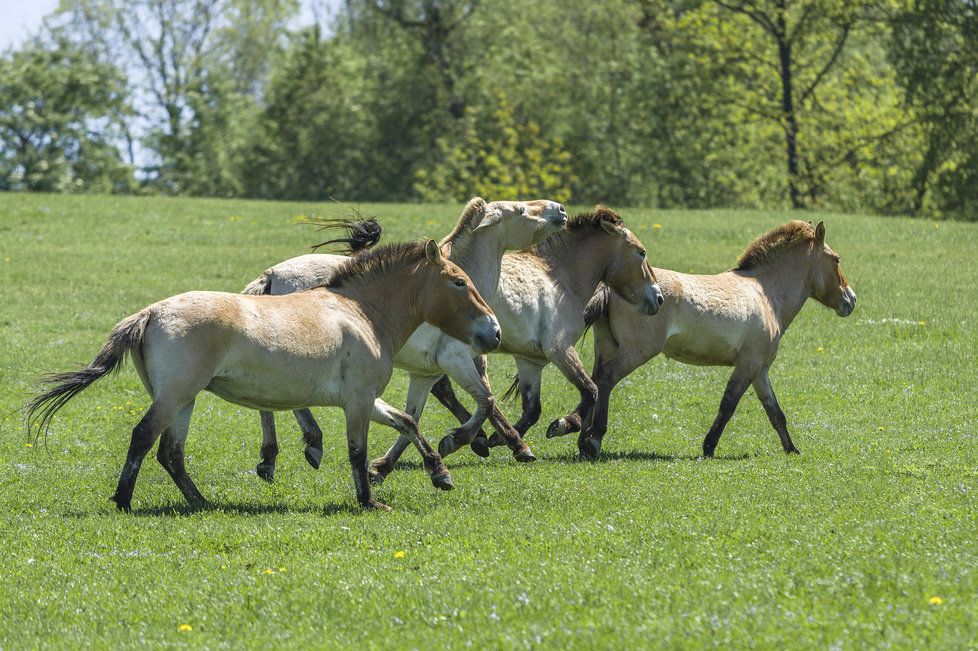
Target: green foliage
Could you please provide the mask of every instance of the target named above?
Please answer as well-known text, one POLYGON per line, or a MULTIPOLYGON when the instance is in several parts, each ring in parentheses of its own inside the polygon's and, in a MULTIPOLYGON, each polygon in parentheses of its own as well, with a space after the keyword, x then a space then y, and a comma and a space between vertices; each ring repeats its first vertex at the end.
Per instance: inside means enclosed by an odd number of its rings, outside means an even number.
POLYGON ((127 110, 124 78, 114 66, 92 59, 91 54, 60 39, 52 43, 33 41, 20 50, 0 56, 0 190, 18 190, 68 192, 125 192, 131 189, 131 173, 122 162, 118 145, 121 121, 127 110))
POLYGON ((503 93, 496 93, 496 108, 490 112, 469 107, 462 122, 460 135, 456 138, 442 137, 437 143, 442 159, 431 171, 419 170, 415 187, 419 196, 428 201, 450 199, 463 202, 467 197, 479 195, 499 199, 515 199, 529 197, 545 197, 564 202, 569 200, 574 179, 570 166, 571 157, 558 137, 548 141, 543 138, 538 123, 519 117, 503 93))
MULTIPOLYGON (((539 462, 519 465, 501 449, 485 462, 464 450, 446 459, 457 488, 446 494, 432 488, 413 451, 377 491, 394 513, 362 513, 356 509, 340 410, 315 409, 325 434, 323 467, 314 472, 303 459, 300 432, 289 414, 278 415, 280 453, 275 484, 265 484, 253 474, 261 437, 257 414, 204 393, 199 397, 187 445, 187 469, 213 506, 192 512, 151 451, 139 474, 132 517, 117 513, 109 501, 135 425, 150 401, 131 365, 84 391, 58 415, 48 436, 30 447, 15 413, 0 428, 0 526, 4 579, 0 585, 0 648, 9 649, 96 647, 289 648, 635 648, 970 648, 978 637, 978 447, 975 442, 978 329, 976 302, 978 225, 813 212, 805 218, 822 220, 861 301, 846 320, 810 300, 785 336, 771 376, 802 455, 786 457, 758 401, 748 391, 710 461, 698 460, 700 444, 716 413, 728 372, 657 358, 622 382, 613 394, 603 462, 577 463, 575 436, 545 440, 546 424, 577 404, 580 394, 552 367, 544 371, 542 420, 527 436, 539 462)), ((90 361, 117 320, 163 297, 193 289, 238 291, 269 265, 304 251, 318 239, 309 227, 288 224, 296 215, 335 215, 329 204, 130 197, 113 198, 7 194, 0 203, 0 266, 4 300, 0 328, 0 415, 16 410, 34 392, 36 375, 90 361)), ((728 269, 749 238, 788 218, 783 211, 621 211, 627 224, 648 246, 651 265, 705 274, 728 269)), ((391 241, 450 232, 460 205, 373 205, 361 209, 382 219, 391 241)), ((421 431, 434 442, 457 422, 434 400, 429 400, 421 431)), ((506 356, 488 356, 493 386, 505 386, 514 367, 506 356)), ((380 455, 394 440, 388 427, 372 426, 368 451, 380 455)), ((402 407, 409 382, 397 371, 384 398, 402 407)), ((587 341, 578 347, 588 369, 594 360, 587 341)), ((519 404, 499 404, 513 418, 519 404)))

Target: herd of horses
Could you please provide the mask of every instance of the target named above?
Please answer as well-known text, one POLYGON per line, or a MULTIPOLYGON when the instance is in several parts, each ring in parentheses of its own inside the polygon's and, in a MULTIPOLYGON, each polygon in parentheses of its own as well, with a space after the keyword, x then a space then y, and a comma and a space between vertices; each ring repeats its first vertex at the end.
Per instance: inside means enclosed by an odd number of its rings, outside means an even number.
POLYGON ((564 206, 551 200, 486 202, 479 197, 469 201, 453 230, 443 240, 379 245, 381 224, 358 218, 325 222, 323 227, 343 229, 344 235, 321 244, 345 244, 345 255, 309 253, 270 267, 240 294, 199 291, 184 293, 153 304, 119 322, 92 363, 79 370, 44 376, 50 388, 27 404, 29 430, 46 429, 56 412, 90 384, 119 368, 128 355, 153 402, 135 428, 113 500, 120 510, 130 511, 135 481, 144 458, 159 438, 158 460, 191 505, 206 501, 185 469, 185 445, 197 394, 206 390, 230 402, 260 411, 263 436, 257 473, 271 482, 278 452, 273 411, 293 410, 301 428, 306 460, 317 469, 323 456, 322 433, 309 406, 339 406, 344 410, 349 455, 357 498, 363 508, 390 509, 372 496, 371 485, 383 482, 410 443, 418 449, 434 486, 445 491, 454 486, 442 459, 466 445, 483 458, 496 446, 507 445, 518 462, 536 460, 523 437, 541 416, 541 372, 551 362, 579 390, 580 400, 573 410, 549 424, 547 438, 578 432, 578 450, 584 459, 598 458, 607 428, 610 394, 618 382, 659 353, 688 364, 733 366, 715 421, 703 441, 703 456, 712 456, 724 428, 748 386, 752 384, 786 452, 797 453, 768 375, 783 334, 809 297, 848 317, 857 299, 840 268, 839 257, 825 242, 825 225, 792 220, 753 240, 730 271, 714 275, 691 275, 649 266, 646 248, 615 211, 603 206, 569 219, 564 206), (518 372, 511 391, 521 395, 522 413, 514 425, 501 412, 488 382, 486 353, 513 355, 518 372), (433 449, 417 427, 431 393, 461 422, 433 449), (370 421, 392 427, 399 437, 385 455, 367 464, 367 434, 370 421), (405 411, 381 399, 395 366, 408 372, 410 380, 405 411), (593 372, 587 373, 574 345, 593 327, 595 356, 593 372), (476 410, 471 414, 455 396, 452 381, 473 397, 476 410))

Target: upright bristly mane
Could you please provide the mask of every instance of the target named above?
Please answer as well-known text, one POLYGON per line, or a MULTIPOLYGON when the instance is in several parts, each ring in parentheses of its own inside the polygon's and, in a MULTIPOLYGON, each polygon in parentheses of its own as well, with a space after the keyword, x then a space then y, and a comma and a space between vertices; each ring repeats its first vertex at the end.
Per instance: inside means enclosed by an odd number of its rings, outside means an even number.
POLYGON ((464 233, 472 231, 482 220, 485 215, 487 204, 481 197, 474 197, 468 201, 452 232, 441 241, 441 245, 453 241, 459 236, 464 233))
POLYGON ((624 222, 618 213, 603 205, 597 205, 594 210, 586 213, 581 213, 569 219, 565 228, 528 250, 534 252, 539 252, 549 247, 553 247, 559 243, 564 244, 568 238, 585 232, 601 230, 601 222, 607 222, 613 225, 624 227, 624 222))
POLYGON ((815 228, 808 222, 797 220, 792 220, 773 229, 752 241, 738 259, 733 271, 746 271, 770 263, 786 250, 800 242, 805 242, 813 240, 815 236, 815 228))
POLYGON ((403 267, 420 262, 425 258, 425 244, 421 242, 405 242, 401 243, 390 244, 374 249, 362 251, 348 258, 321 287, 334 289, 346 286, 351 282, 361 279, 367 280, 390 274, 403 267))

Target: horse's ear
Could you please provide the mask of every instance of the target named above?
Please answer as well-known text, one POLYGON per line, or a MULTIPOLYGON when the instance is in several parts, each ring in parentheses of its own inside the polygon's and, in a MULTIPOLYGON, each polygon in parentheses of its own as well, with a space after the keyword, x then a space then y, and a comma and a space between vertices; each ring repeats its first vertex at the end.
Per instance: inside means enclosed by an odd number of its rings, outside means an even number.
POLYGON ((502 221, 503 213, 500 207, 494 203, 490 203, 486 207, 483 218, 473 231, 477 231, 484 228, 497 224, 502 221))
POLYGON ((619 226, 612 223, 606 220, 600 220, 600 224, 603 229, 610 234, 620 237, 625 237, 625 233, 623 229, 619 226))
POLYGON ((428 260, 433 264, 440 266, 444 266, 444 259, 442 255, 440 247, 435 240, 428 240, 425 245, 425 253, 428 260))
POLYGON ((815 239, 817 244, 824 244, 825 238, 825 229, 824 222, 820 221, 815 228, 815 239))

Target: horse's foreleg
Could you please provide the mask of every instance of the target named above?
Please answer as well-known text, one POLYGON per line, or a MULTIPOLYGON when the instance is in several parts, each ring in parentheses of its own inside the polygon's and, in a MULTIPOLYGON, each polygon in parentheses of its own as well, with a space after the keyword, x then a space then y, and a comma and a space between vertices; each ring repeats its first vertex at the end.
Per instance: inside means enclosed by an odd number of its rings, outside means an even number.
POLYGON ((555 352, 550 358, 553 363, 564 375, 567 380, 577 388, 580 394, 580 402, 573 411, 561 418, 551 423, 546 434, 547 438, 551 438, 581 431, 583 421, 590 413, 597 399, 597 387, 584 368, 575 348, 571 345, 555 352))
POLYGON ((116 492, 109 498, 116 503, 118 509, 127 512, 131 511, 131 501, 137 476, 143 460, 160 435, 171 423, 180 407, 174 407, 154 400, 153 404, 133 430, 126 460, 122 469, 116 492))
MULTIPOLYGON (((427 398, 433 384, 437 381, 439 376, 418 376, 411 373, 407 399, 407 412, 417 425, 424 410, 427 398)), ((412 442, 408 436, 400 434, 395 442, 385 454, 371 463, 373 479, 381 481, 393 470, 396 463, 405 450, 412 442)))
POLYGON ((756 393, 773 427, 780 437, 783 448, 786 453, 800 453, 793 443, 787 429, 786 417, 780 406, 772 387, 770 381, 768 368, 763 368, 754 379, 753 384, 756 393))
MULTIPOLYGON (((472 395, 478 405, 476 413, 469 422, 453 431, 440 442, 439 449, 443 457, 462 446, 471 443, 475 437, 476 429, 487 417, 492 425, 503 438, 505 444, 511 449, 516 460, 522 462, 536 461, 535 457, 520 435, 513 427, 499 409, 492 394, 487 371, 486 356, 467 359, 468 364, 462 363, 457 364, 451 369, 447 369, 452 377, 468 392, 472 395)), ((488 447, 472 448, 481 456, 489 456, 488 447)), ((478 443, 484 443, 485 439, 480 439, 478 443)), ((465 360, 455 360, 461 362, 465 360)))
POLYGON ((374 499, 371 495, 371 491, 367 465, 367 437, 370 419, 373 408, 373 401, 368 399, 354 404, 349 404, 344 407, 349 460, 351 465, 357 500, 363 508, 390 511, 390 507, 374 499))
POLYGON ((276 460, 279 449, 278 450, 274 412, 260 411, 260 418, 263 438, 260 452, 261 460, 256 467, 256 472, 260 478, 270 482, 273 481, 276 460))
POLYGON ((187 472, 185 466, 185 444, 195 403, 192 401, 182 409, 169 427, 163 432, 158 450, 157 459, 174 481, 188 503, 192 505, 200 505, 206 502, 187 472))
POLYGON ((743 394, 751 382, 753 373, 748 372, 736 367, 726 386, 715 421, 706 435, 703 445, 703 453, 705 457, 712 457, 723 430, 735 411, 743 394))
MULTIPOLYGON (((466 423, 472 416, 465 406, 459 401, 449 378, 448 375, 443 375, 435 384, 431 390, 431 394, 436 397, 442 405, 448 409, 460 424, 466 423)), ((484 431, 480 428, 475 437, 485 437, 484 431)))
POLYGON ((294 410, 293 413, 300 427, 303 436, 304 448, 304 455, 307 461, 313 468, 318 470, 320 466, 323 454, 322 439, 323 435, 320 427, 314 417, 310 409, 306 408, 304 409, 294 410))
MULTIPOLYGON (((450 474, 444 465, 439 454, 433 450, 428 441, 421 435, 413 418, 408 414, 391 406, 379 398, 375 401, 371 418, 373 422, 394 428, 413 443, 422 456, 424 465, 430 476, 434 486, 442 490, 451 490, 453 486, 450 474)), ((375 469, 371 469, 371 480, 375 483, 382 483, 383 477, 375 469)))
POLYGON ((602 357, 600 353, 596 353, 596 358, 592 376, 597 392, 596 400, 589 414, 585 419, 578 441, 578 446, 581 456, 586 459, 596 459, 600 454, 603 438, 607 432, 611 393, 617 384, 638 366, 619 353, 609 358, 602 357))

